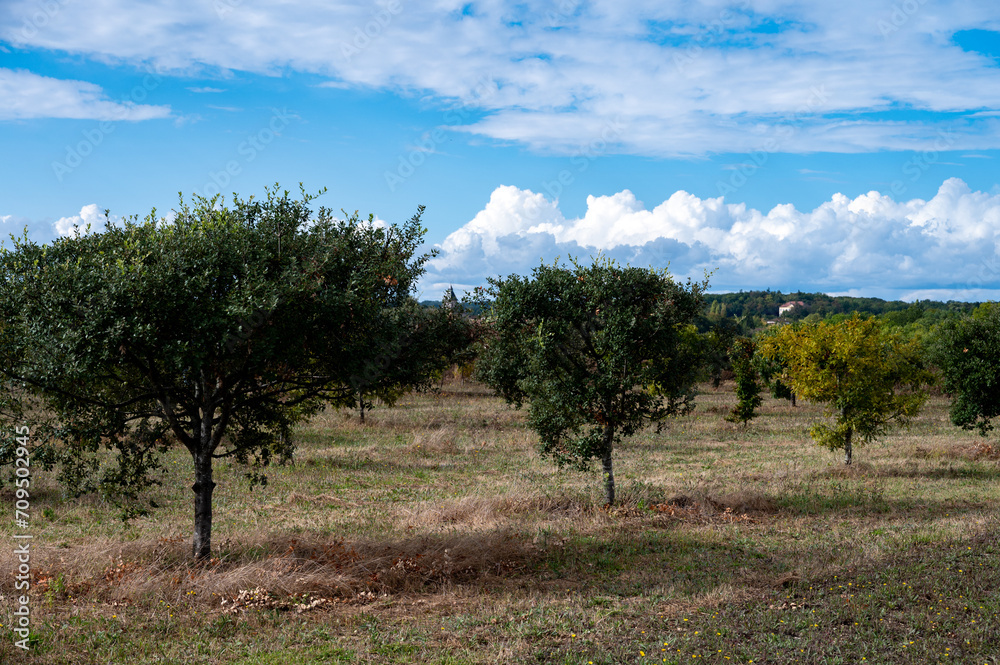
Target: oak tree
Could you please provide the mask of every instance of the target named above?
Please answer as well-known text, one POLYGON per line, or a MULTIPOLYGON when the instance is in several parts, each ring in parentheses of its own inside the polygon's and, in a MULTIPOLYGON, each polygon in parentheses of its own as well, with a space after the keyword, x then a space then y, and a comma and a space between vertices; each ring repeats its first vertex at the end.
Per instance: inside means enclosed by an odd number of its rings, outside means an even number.
POLYGON ((737 403, 725 419, 730 422, 746 424, 755 417, 757 408, 761 405, 762 401, 760 394, 762 386, 755 362, 756 345, 753 339, 748 337, 739 337, 733 340, 729 355, 735 376, 737 403))
POLYGON ((392 325, 387 313, 405 304, 429 256, 415 254, 424 233, 419 212, 405 224, 383 227, 352 215, 340 221, 325 207, 313 213, 310 194, 295 200, 273 188, 263 200, 234 198, 230 208, 220 199, 183 201, 171 219, 130 218, 99 233, 77 233, 42 246, 22 236, 0 254, 0 369, 5 385, 42 402, 52 417, 52 426, 32 433, 49 459, 57 459, 63 479, 85 490, 95 471, 104 470, 96 482, 114 494, 147 485, 163 451, 178 444, 192 456, 194 503, 193 554, 200 559, 211 556, 213 462, 223 457, 239 461, 258 481, 269 462, 292 455, 291 426, 326 403, 351 405, 358 391, 351 378, 363 375, 380 354, 370 334, 392 325), (117 466, 102 465, 101 448, 111 451, 117 466))
POLYGON ((965 429, 978 429, 981 435, 986 436, 993 427, 993 420, 1000 415, 1000 306, 996 303, 983 303, 971 315, 958 320, 949 320, 941 323, 935 335, 933 354, 936 364, 940 367, 944 388, 952 397, 950 416, 953 423, 965 429))
POLYGON ((783 326, 777 333, 761 338, 760 352, 763 357, 779 361, 783 369, 782 381, 801 397, 827 406, 828 415, 834 416, 834 424, 818 423, 810 429, 811 436, 820 444, 845 453, 845 464, 852 464, 854 444, 870 442, 887 433, 893 425, 906 425, 919 411, 927 397, 925 386, 933 380, 931 374, 924 366, 920 349, 915 342, 906 342, 886 331, 876 318, 862 319, 856 313, 852 318, 835 323, 822 322, 811 324, 783 326))
POLYGON ((620 438, 632 435, 644 425, 691 409, 699 358, 692 351, 697 333, 691 323, 702 307, 703 284, 677 284, 666 271, 620 266, 610 260, 599 260, 588 266, 540 265, 529 278, 515 275, 491 280, 481 297, 493 303, 486 308, 489 329, 478 363, 478 376, 517 408, 528 402, 530 426, 539 434, 541 450, 561 464, 572 463, 584 468, 595 458, 602 461, 606 502, 611 505, 615 499, 613 451, 620 438))
POLYGON ((472 358, 472 346, 475 342, 478 328, 474 321, 465 315, 461 308, 427 307, 411 298, 401 306, 386 310, 377 327, 369 332, 370 345, 379 351, 365 366, 361 372, 351 377, 352 385, 356 388, 361 422, 365 421, 365 412, 372 408, 374 398, 389 406, 410 390, 428 390, 443 372, 454 364, 469 362, 472 358))
POLYGON ((763 339, 778 334, 784 326, 780 325, 774 325, 758 331, 755 336, 755 342, 758 348, 754 358, 754 366, 761 381, 769 388, 771 396, 777 399, 784 399, 790 401, 793 407, 797 406, 797 399, 794 391, 781 380, 784 373, 784 362, 780 355, 780 350, 772 348, 767 358, 758 351, 763 339))

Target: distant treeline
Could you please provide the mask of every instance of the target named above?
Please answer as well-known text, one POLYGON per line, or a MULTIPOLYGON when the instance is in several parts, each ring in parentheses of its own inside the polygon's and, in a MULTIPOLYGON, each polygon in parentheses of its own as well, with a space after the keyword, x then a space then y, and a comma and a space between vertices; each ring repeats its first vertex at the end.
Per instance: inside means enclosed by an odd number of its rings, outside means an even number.
MULTIPOLYGON (((897 326, 904 326, 925 319, 938 320, 952 314, 970 313, 979 303, 952 301, 945 302, 929 300, 910 302, 885 300, 878 298, 832 296, 821 293, 767 291, 742 291, 735 293, 705 293, 705 315, 711 318, 745 317, 764 321, 778 318, 780 305, 798 301, 804 303, 784 315, 781 319, 793 321, 800 320, 815 314, 810 320, 825 319, 835 315, 848 316, 856 312, 864 316, 879 316, 897 326)), ((477 303, 465 303, 463 307, 473 315, 481 314, 477 303)), ((427 307, 441 307, 442 300, 425 300, 420 303, 427 307)))
POLYGON ((897 325, 913 323, 925 317, 940 318, 950 313, 958 314, 971 312, 979 303, 952 301, 945 302, 926 300, 913 302, 889 301, 878 298, 832 296, 822 293, 768 291, 741 291, 737 293, 709 293, 705 295, 707 314, 712 317, 752 317, 767 320, 779 317, 779 307, 787 302, 803 302, 781 318, 789 320, 800 320, 815 314, 812 319, 825 319, 834 315, 850 315, 857 312, 863 315, 881 316, 897 325))
MULTIPOLYGON (((471 302, 473 303, 466 302, 461 304, 462 310, 476 317, 482 313, 482 307, 479 303, 471 302)), ((419 303, 425 307, 440 307, 443 305, 443 301, 439 300, 424 300, 419 303)))

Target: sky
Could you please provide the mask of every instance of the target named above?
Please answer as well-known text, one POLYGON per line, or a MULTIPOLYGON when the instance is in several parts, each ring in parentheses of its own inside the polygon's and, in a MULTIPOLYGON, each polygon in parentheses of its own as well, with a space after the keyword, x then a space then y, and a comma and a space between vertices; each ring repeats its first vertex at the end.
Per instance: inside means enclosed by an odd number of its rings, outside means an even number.
POLYGON ((632 265, 666 268, 679 279, 709 279, 711 291, 770 289, 918 300, 1000 299, 1000 7, 994 0, 788 1, 551 0, 544 2, 375 0, 370 2, 229 0, 3 0, 0 4, 0 233, 47 242, 87 224, 98 230, 110 218, 163 216, 193 195, 262 196, 275 183, 294 192, 327 190, 316 204, 402 223, 425 204, 426 251, 438 250, 418 286, 420 299, 437 299, 450 284, 460 293, 499 275, 528 274, 541 263, 604 255, 632 265))

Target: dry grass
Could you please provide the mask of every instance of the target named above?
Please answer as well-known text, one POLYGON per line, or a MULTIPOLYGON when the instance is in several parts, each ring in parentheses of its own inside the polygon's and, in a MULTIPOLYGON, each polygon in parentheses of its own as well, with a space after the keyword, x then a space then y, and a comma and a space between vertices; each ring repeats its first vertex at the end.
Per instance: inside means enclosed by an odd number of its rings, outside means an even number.
MULTIPOLYGON (((808 608, 832 624, 855 616, 853 606, 815 595, 847 578, 883 594, 886 606, 901 602, 891 580, 876 583, 890 568, 993 608, 983 595, 1000 596, 995 577, 953 581, 950 563, 927 567, 950 551, 983 557, 962 565, 995 565, 996 508, 1000 505, 1000 456, 991 444, 947 424, 947 400, 937 396, 910 429, 855 452, 855 465, 843 467, 839 456, 812 444, 804 432, 823 413, 814 406, 767 400, 760 417, 745 428, 722 421, 734 402, 731 385, 704 386, 694 415, 672 419, 660 434, 648 430, 623 443, 615 455, 620 501, 612 510, 602 507, 599 473, 560 469, 538 455, 523 413, 507 409, 480 385, 452 384, 439 394, 408 396, 393 409, 375 408, 361 424, 356 413, 327 411, 299 431, 295 464, 272 469, 268 486, 250 491, 237 466, 217 466, 214 560, 201 566, 188 560, 191 504, 189 460, 179 452, 168 456, 162 487, 149 497, 159 506, 147 517, 124 523, 97 497, 63 498, 52 476, 36 468, 32 488, 32 603, 38 638, 33 663, 119 662, 127 652, 135 663, 482 662, 633 662, 642 652, 662 653, 646 635, 670 643, 670 658, 728 651, 734 662, 791 662, 765 653, 786 644, 767 622, 808 608), (717 642, 702 643, 706 629, 717 642)), ((928 662, 930 650, 917 657, 888 644, 867 653, 859 640, 849 653, 887 662, 928 662)), ((893 620, 950 645, 962 628, 939 632, 924 614, 903 614, 893 620)), ((847 644, 830 632, 807 643, 804 626, 794 639, 814 649, 814 662, 825 662, 824 642, 847 644)), ((0 578, 7 625, 14 590, 11 575, 0 578)), ((975 628, 992 635, 1000 621, 983 609, 975 628)), ((22 658, 9 644, 0 646, 0 661, 22 658)), ((0 566, 11 571, 17 562, 3 549, 0 566)))
MULTIPOLYGON (((492 578, 522 569, 538 550, 530 540, 502 530, 475 534, 423 535, 397 540, 360 540, 347 543, 342 540, 280 534, 221 544, 219 555, 203 565, 190 561, 190 543, 179 538, 143 539, 125 543, 102 542, 75 546, 69 555, 43 548, 32 561, 36 594, 50 591, 59 577, 58 599, 107 603, 183 602, 193 606, 219 607, 224 599, 236 597, 242 589, 264 588, 275 597, 310 595, 368 602, 377 596, 410 592, 428 592, 473 580, 487 586, 492 578)), ((14 580, 5 576, 1 589, 5 596, 14 592, 14 580)), ((0 565, 14 569, 15 559, 8 555, 0 565)))
POLYGON ((430 529, 450 528, 457 525, 474 530, 494 529, 532 518, 565 523, 568 516, 576 516, 594 512, 595 505, 566 497, 539 497, 517 498, 510 496, 495 497, 481 496, 467 496, 438 502, 422 502, 410 507, 401 509, 402 517, 400 524, 405 529, 419 528, 430 529))

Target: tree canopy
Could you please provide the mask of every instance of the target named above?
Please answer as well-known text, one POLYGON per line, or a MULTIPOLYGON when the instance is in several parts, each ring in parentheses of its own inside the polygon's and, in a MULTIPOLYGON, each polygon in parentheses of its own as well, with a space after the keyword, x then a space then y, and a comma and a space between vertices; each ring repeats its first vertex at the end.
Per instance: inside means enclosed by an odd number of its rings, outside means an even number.
POLYGON ((292 455, 291 425, 325 403, 354 404, 358 377, 367 376, 380 351, 372 345, 371 333, 392 328, 391 311, 405 305, 429 255, 415 255, 424 233, 420 220, 423 207, 406 224, 383 227, 353 215, 338 221, 326 207, 313 214, 306 192, 296 201, 274 187, 263 200, 233 198, 230 208, 221 199, 182 201, 173 218, 130 218, 99 233, 78 233, 43 246, 22 237, 0 255, 0 367, 8 393, 40 400, 53 417, 50 427, 38 427, 34 435, 46 458, 59 463, 63 481, 82 490, 99 483, 118 493, 147 484, 162 450, 182 444, 192 456, 195 500, 194 556, 209 557, 211 548, 213 460, 227 456, 245 464, 256 478, 271 460, 292 455), (94 481, 101 446, 116 453, 117 468, 109 467, 94 481))
POLYGON ((376 398, 391 406, 406 391, 428 389, 447 367, 468 362, 473 356, 472 346, 477 336, 478 327, 473 320, 465 316, 461 308, 427 307, 412 299, 400 306, 387 310, 380 322, 380 326, 369 333, 369 345, 378 352, 365 366, 362 373, 351 376, 351 382, 357 391, 362 422, 366 410, 372 407, 372 399, 376 398))
POLYGON ((757 368, 754 362, 756 350, 756 343, 749 337, 739 337, 733 341, 729 354, 734 369, 735 381, 735 391, 738 401, 725 419, 730 422, 741 423, 745 426, 755 417, 757 408, 761 405, 763 400, 760 396, 762 385, 757 368))
POLYGON ((993 420, 1000 415, 1000 304, 988 303, 979 306, 969 318, 943 322, 937 332, 934 345, 934 358, 941 370, 945 390, 953 396, 949 415, 953 423, 967 429, 977 428, 984 437, 993 427, 993 420))
POLYGON ((760 352, 763 357, 780 364, 783 369, 782 381, 800 397, 827 405, 830 414, 835 416, 834 424, 818 423, 809 432, 817 442, 834 450, 845 450, 845 464, 851 464, 855 434, 864 444, 884 435, 892 425, 905 425, 921 408, 927 397, 925 387, 933 378, 922 362, 918 343, 906 342, 886 331, 877 319, 856 316, 838 323, 821 323, 782 327, 777 333, 760 338, 760 352))
POLYGON ((677 284, 666 272, 622 266, 602 259, 589 266, 540 265, 529 278, 513 275, 503 279, 493 279, 481 296, 494 299, 486 317, 490 328, 479 359, 479 377, 517 408, 528 401, 530 426, 540 435, 542 452, 562 463, 573 463, 585 468, 594 457, 602 461, 607 504, 614 503, 615 493, 612 454, 616 441, 635 433, 645 424, 691 408, 698 360, 694 352, 696 331, 690 324, 701 309, 704 284, 677 284))

